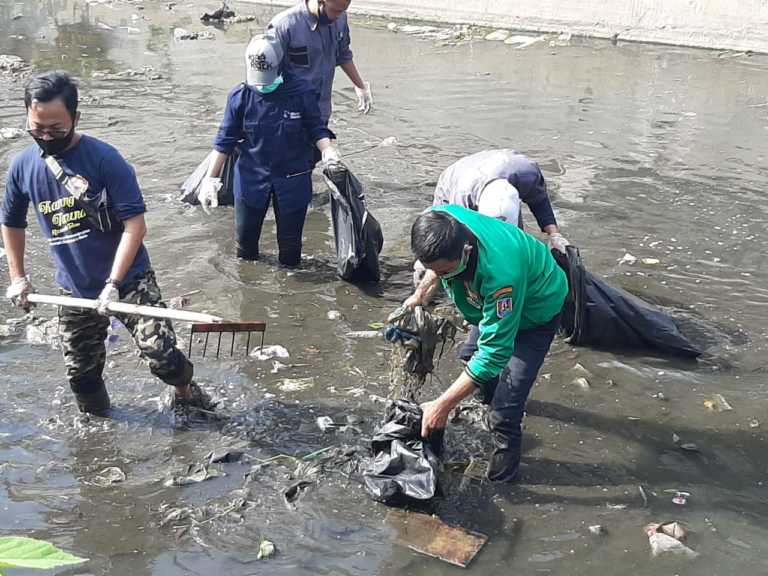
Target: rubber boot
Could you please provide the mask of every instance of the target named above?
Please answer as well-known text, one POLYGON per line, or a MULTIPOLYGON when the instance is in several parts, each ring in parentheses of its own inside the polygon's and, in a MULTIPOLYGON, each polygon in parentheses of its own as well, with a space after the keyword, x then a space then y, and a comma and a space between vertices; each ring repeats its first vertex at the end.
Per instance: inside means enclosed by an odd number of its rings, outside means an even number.
POLYGON ((519 471, 520 463, 520 442, 497 432, 492 432, 491 435, 494 447, 489 457, 487 472, 487 479, 494 482, 511 482, 516 479, 519 471))
POLYGON ((101 386, 94 391, 86 393, 75 393, 75 397, 79 410, 84 413, 92 414, 98 416, 105 416, 109 410, 111 405, 108 393, 104 384, 102 382, 101 386))

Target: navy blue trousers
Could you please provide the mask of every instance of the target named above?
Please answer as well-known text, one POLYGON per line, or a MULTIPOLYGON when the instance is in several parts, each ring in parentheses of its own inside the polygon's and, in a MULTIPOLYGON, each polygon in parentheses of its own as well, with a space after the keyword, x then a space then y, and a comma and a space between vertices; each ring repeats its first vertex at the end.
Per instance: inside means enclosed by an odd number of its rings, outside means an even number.
MULTIPOLYGON (((488 424, 491 430, 494 447, 489 463, 488 476, 491 480, 504 481, 513 480, 517 474, 520 460, 522 431, 521 427, 526 401, 560 324, 559 314, 546 324, 518 332, 515 341, 514 353, 498 378, 479 389, 482 402, 488 405, 488 424)), ((473 325, 466 341, 459 350, 459 358, 467 362, 476 351, 479 332, 477 327, 473 325)))
POLYGON ((259 256, 259 242, 264 220, 271 200, 275 214, 279 255, 278 259, 281 264, 287 266, 297 266, 300 261, 302 245, 302 234, 308 206, 309 200, 305 202, 303 198, 293 199, 282 199, 273 192, 267 200, 263 207, 253 207, 241 199, 235 199, 235 221, 236 251, 238 257, 248 260, 256 260, 259 256))

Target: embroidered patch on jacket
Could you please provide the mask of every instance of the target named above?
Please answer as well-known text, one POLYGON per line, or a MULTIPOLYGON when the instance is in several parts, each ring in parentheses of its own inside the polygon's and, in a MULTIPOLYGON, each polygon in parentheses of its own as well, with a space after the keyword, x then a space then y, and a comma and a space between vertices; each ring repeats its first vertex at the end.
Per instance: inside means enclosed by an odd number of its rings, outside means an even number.
POLYGON ((512 310, 512 305, 513 303, 512 298, 502 298, 496 301, 496 312, 499 319, 503 318, 511 314, 512 310))
POLYGON ((491 299, 496 299, 505 294, 511 294, 513 291, 513 287, 509 286, 505 287, 504 287, 497 290, 492 294, 491 299))

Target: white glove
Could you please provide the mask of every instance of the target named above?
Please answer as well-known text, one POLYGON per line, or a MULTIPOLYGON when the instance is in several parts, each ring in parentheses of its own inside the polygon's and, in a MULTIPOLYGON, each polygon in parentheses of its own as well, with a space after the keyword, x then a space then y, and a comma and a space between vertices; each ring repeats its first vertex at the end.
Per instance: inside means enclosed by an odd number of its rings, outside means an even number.
POLYGON ((201 183, 198 195, 198 200, 206 214, 210 214, 209 207, 218 207, 218 193, 222 187, 222 182, 221 178, 215 178, 206 176, 201 183))
POLYGON ((16 306, 20 307, 25 311, 29 311, 31 304, 27 299, 27 295, 35 291, 30 281, 29 276, 24 276, 19 278, 14 279, 8 287, 6 291, 6 297, 16 306))
POLYGON ((566 255, 566 246, 570 245, 569 241, 561 234, 556 232, 556 233, 549 234, 548 242, 548 246, 550 250, 557 250, 566 255))
POLYGON ((120 298, 118 287, 113 282, 108 282, 101 292, 98 298, 98 305, 97 312, 108 317, 111 313, 107 307, 110 303, 119 302, 120 298))
POLYGON ((358 110, 366 114, 369 112, 372 106, 373 102, 372 94, 369 82, 364 82, 364 88, 360 88, 355 85, 355 92, 358 98, 358 110))
POLYGON ((416 260, 413 266, 413 283, 414 289, 418 287, 421 283, 426 273, 426 269, 420 260, 416 260))
POLYGON ((322 151, 321 161, 324 166, 327 166, 333 164, 340 163, 341 159, 340 153, 337 147, 331 144, 322 151))

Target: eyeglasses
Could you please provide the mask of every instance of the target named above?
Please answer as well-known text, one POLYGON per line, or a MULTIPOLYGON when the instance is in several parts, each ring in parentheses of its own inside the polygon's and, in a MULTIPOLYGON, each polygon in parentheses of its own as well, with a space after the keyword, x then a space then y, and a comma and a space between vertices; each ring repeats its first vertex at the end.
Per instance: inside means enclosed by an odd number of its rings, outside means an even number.
POLYGON ((71 129, 60 129, 56 130, 35 128, 31 128, 27 120, 26 128, 26 132, 30 135, 34 137, 41 138, 46 135, 53 139, 57 139, 66 137, 69 133, 71 129))

